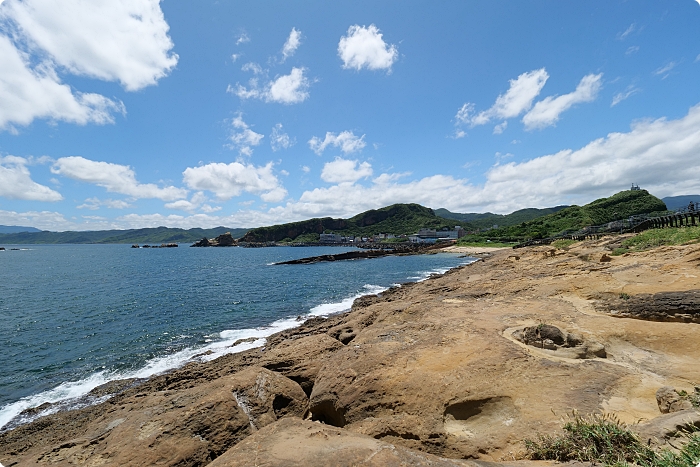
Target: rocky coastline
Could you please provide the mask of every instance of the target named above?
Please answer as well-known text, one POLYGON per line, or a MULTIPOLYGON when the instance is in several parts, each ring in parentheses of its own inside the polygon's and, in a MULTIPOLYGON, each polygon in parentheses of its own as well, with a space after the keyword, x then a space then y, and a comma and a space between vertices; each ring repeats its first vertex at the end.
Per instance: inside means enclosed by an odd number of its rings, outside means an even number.
POLYGON ((609 256, 614 239, 580 242, 566 250, 545 246, 488 252, 479 261, 418 283, 407 284, 356 300, 350 312, 325 319, 317 318, 269 337, 264 347, 225 356, 207 363, 194 361, 178 370, 143 381, 120 382, 95 390, 101 395, 113 394, 106 402, 76 410, 56 413, 0 433, 0 463, 6 467, 32 465, 167 465, 172 466, 383 465, 484 466, 486 462, 525 465, 523 438, 556 433, 566 413, 614 413, 652 445, 664 446, 687 421, 700 424, 700 412, 680 395, 693 392, 700 379, 700 327, 695 319, 700 311, 700 245, 668 247, 614 257, 609 256))

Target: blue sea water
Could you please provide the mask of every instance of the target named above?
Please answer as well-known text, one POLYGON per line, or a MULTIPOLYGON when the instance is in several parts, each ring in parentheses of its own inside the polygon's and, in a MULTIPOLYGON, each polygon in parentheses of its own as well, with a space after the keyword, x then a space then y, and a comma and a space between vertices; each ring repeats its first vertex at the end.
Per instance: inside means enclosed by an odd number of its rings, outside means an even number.
POLYGON ((210 349, 211 354, 197 359, 208 359, 262 345, 266 336, 297 325, 310 316, 323 316, 348 310, 356 297, 370 293, 378 293, 395 284, 424 279, 470 261, 453 254, 405 256, 301 265, 275 265, 271 263, 304 257, 343 252, 350 248, 326 247, 224 248, 194 248, 132 249, 127 245, 51 245, 15 246, 16 250, 0 251, 0 430, 23 410, 46 402, 57 403, 51 410, 68 405, 99 385, 112 380, 133 377, 146 377, 178 367, 210 349), (250 337, 258 340, 230 347, 236 340, 250 337))

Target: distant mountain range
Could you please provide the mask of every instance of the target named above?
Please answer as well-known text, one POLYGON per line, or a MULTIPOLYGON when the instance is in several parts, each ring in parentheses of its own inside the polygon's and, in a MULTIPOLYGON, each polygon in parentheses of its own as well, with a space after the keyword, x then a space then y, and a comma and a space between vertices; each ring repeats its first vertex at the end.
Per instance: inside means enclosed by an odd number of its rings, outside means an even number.
POLYGON ((8 233, 31 232, 40 232, 40 230, 33 227, 14 226, 10 226, 0 225, 0 234, 8 233))
POLYGON ((35 230, 30 232, 26 231, 0 234, 0 244, 108 244, 112 243, 133 244, 188 243, 192 243, 205 237, 209 238, 217 236, 229 231, 235 239, 244 235, 250 229, 236 229, 221 227, 210 229, 203 229, 195 228, 186 230, 177 228, 158 227, 153 228, 121 230, 52 232, 35 230))
POLYGON ((683 195, 681 196, 674 196, 662 198, 664 202, 669 210, 674 210, 687 207, 691 201, 696 203, 700 202, 700 195, 683 195))
POLYGON ((250 230, 241 240, 248 242, 311 241, 317 241, 320 234, 328 231, 345 236, 368 236, 381 233, 404 234, 412 234, 423 228, 441 229, 454 227, 456 220, 442 218, 436 215, 432 209, 416 204, 396 204, 379 209, 366 211, 348 219, 316 218, 303 221, 258 228, 250 230))
POLYGON ((31 227, 9 226, 0 226, 0 244, 25 244, 140 243, 188 243, 230 232, 233 237, 252 242, 295 241, 316 241, 320 233, 330 231, 343 235, 368 236, 380 233, 407 234, 414 233, 423 228, 451 228, 458 224, 468 231, 489 229, 478 235, 492 237, 532 237, 552 235, 562 230, 607 222, 616 217, 646 212, 673 210, 688 206, 689 202, 700 202, 700 195, 690 195, 667 197, 660 200, 644 190, 636 191, 623 191, 609 198, 603 198, 584 206, 558 206, 540 209, 532 208, 522 209, 506 215, 488 213, 455 213, 443 208, 433 210, 417 204, 398 204, 364 212, 348 219, 316 218, 303 221, 251 229, 236 229, 221 227, 210 229, 181 229, 164 227, 126 230, 48 232, 31 227))
POLYGON ((538 208, 528 208, 519 210, 507 215, 495 214, 489 212, 485 213, 456 213, 448 211, 447 209, 441 208, 434 210, 436 215, 445 218, 458 220, 469 225, 473 229, 477 228, 481 229, 488 228, 492 228, 495 224, 499 227, 506 227, 519 224, 536 218, 555 213, 570 206, 563 205, 550 208, 536 209, 538 208))

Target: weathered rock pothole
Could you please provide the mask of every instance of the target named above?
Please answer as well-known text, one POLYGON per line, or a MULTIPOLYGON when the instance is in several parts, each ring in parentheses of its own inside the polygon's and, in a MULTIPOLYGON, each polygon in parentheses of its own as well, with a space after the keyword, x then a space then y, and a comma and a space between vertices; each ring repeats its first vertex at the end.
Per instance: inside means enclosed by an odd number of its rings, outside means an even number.
POLYGON ((530 326, 518 329, 512 332, 512 337, 520 342, 532 347, 539 349, 553 351, 559 356, 566 358, 580 359, 595 358, 606 358, 607 354, 604 346, 597 342, 584 340, 583 337, 575 333, 569 333, 555 326, 547 324, 540 324, 535 326, 530 326))
POLYGON ((510 397, 503 396, 463 401, 451 404, 445 408, 443 416, 444 430, 448 434, 464 438, 473 438, 477 436, 482 436, 491 432, 497 431, 504 426, 510 426, 517 415, 517 410, 510 397))

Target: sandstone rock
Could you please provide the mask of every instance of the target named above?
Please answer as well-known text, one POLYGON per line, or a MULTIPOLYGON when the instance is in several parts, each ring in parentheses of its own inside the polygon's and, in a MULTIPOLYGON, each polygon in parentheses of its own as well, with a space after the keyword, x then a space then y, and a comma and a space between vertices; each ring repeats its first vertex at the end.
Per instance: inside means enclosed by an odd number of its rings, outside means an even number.
POLYGON ((696 409, 688 409, 662 415, 643 423, 632 425, 632 429, 639 437, 641 441, 654 446, 665 447, 668 440, 677 438, 680 432, 687 430, 689 426, 700 428, 700 412, 696 409))
POLYGON ((231 388, 234 398, 239 406, 249 418, 250 426, 254 429, 259 429, 285 416, 293 416, 302 417, 307 409, 307 397, 299 385, 290 379, 264 368, 252 367, 238 373, 231 379, 231 388))
POLYGON ((665 386, 656 391, 656 398, 659 409, 664 414, 682 411, 693 408, 692 403, 687 398, 683 398, 673 387, 665 386))
POLYGON ((261 366, 280 373, 299 384, 306 394, 310 395, 318 372, 326 359, 334 352, 343 347, 343 343, 325 334, 310 335, 293 340, 282 341, 266 352, 261 361, 261 366))
POLYGON ((264 428, 246 439, 209 464, 210 467, 247 467, 253 465, 264 467, 280 466, 291 467, 298 466, 361 467, 409 466, 442 467, 478 467, 476 463, 464 460, 445 459, 429 454, 400 447, 363 435, 317 423, 293 418, 286 418, 264 428))

